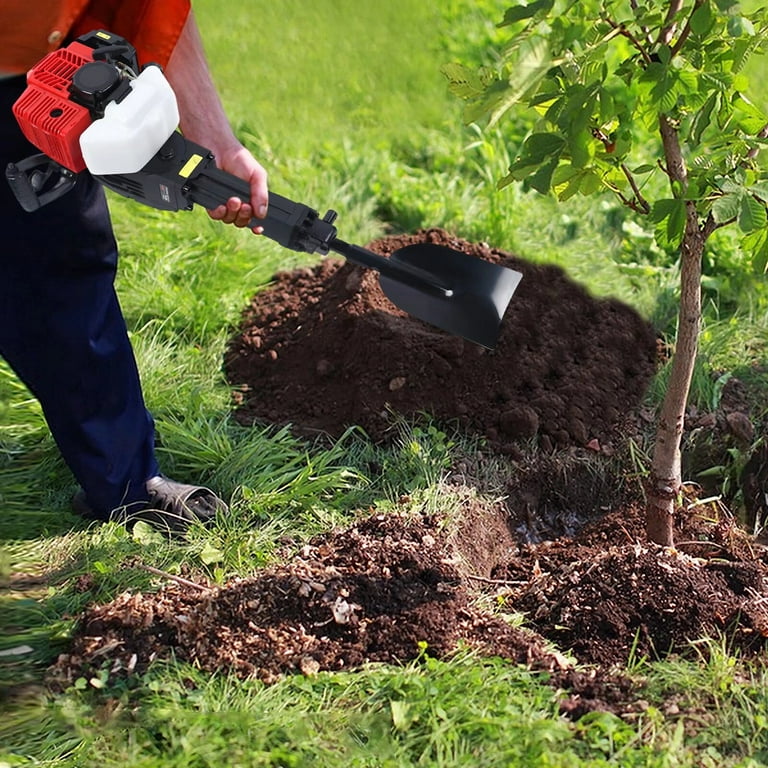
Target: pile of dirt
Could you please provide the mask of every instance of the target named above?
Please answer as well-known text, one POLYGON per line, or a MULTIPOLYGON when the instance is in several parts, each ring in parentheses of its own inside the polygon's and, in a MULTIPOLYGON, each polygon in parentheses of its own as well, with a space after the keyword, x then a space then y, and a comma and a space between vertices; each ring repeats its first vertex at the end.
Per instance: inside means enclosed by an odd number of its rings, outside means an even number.
POLYGON ((424 650, 435 656, 448 656, 464 644, 482 653, 497 655, 547 670, 565 666, 563 658, 546 650, 543 640, 475 607, 437 519, 394 513, 369 517, 345 529, 317 537, 282 564, 268 568, 253 578, 238 579, 218 589, 201 585, 197 591, 172 583, 153 594, 124 593, 108 604, 90 608, 83 617, 71 651, 59 659, 58 670, 67 681, 108 661, 113 672, 144 670, 153 659, 167 657, 170 651, 212 673, 222 668, 269 682, 286 673, 352 669, 368 662, 398 663, 414 658, 424 650))
MULTIPOLYGON (((382 296, 375 273, 327 259, 315 268, 277 275, 273 285, 253 298, 227 356, 226 369, 241 398, 238 418, 243 422, 286 423, 339 436, 349 424, 362 426, 374 439, 386 438, 391 412, 409 416, 425 411, 488 439, 480 456, 458 459, 444 490, 448 512, 426 516, 406 512, 365 516, 349 527, 319 536, 256 575, 221 586, 168 584, 152 594, 124 593, 108 604, 90 607, 81 618, 70 648, 51 671, 58 686, 107 668, 112 675, 127 675, 171 654, 211 672, 223 669, 271 683, 282 675, 355 668, 368 662, 402 663, 428 653, 445 659, 464 647, 547 671, 553 684, 570 692, 562 707, 572 717, 595 708, 631 712, 638 692, 616 671, 633 655, 655 658, 691 652, 691 641, 726 635, 733 649, 748 655, 765 649, 768 632, 767 566, 764 551, 742 532, 724 508, 692 498, 678 521, 675 551, 645 544, 643 509, 618 466, 622 431, 636 427, 640 402, 656 366, 655 332, 630 309, 614 301, 593 299, 558 268, 530 264, 483 244, 468 244, 435 229, 410 237, 386 238, 369 246, 382 255, 413 242, 435 242, 520 270, 524 277, 504 319, 497 348, 491 352, 446 335, 398 311, 382 296), (488 501, 479 478, 496 450, 510 455, 506 485, 488 501), (503 614, 523 613, 526 629, 514 627, 503 614), (593 671, 573 667, 559 651, 568 652, 593 671)), ((734 387, 722 416, 690 413, 689 425, 709 448, 719 417, 724 430, 743 430, 746 417, 734 387)))
POLYGON ((450 336, 400 311, 387 300, 379 286, 377 273, 329 258, 316 267, 278 274, 268 288, 258 293, 244 312, 241 327, 228 352, 225 368, 230 382, 239 389, 238 419, 243 422, 290 423, 302 430, 319 430, 338 437, 348 425, 362 426, 374 440, 383 437, 391 423, 391 411, 408 417, 426 411, 442 421, 458 423, 464 431, 486 437, 494 449, 517 455, 519 442, 535 438, 545 452, 555 447, 582 446, 605 447, 633 415, 655 370, 657 347, 654 330, 630 308, 614 300, 595 299, 557 267, 530 263, 487 245, 468 243, 437 228, 411 235, 387 237, 369 244, 371 250, 385 256, 404 246, 419 243, 436 243, 519 271, 524 275, 505 315, 496 348, 492 351, 450 336))
POLYGON ((468 495, 458 518, 449 520, 403 512, 369 516, 348 527, 318 536, 281 562, 252 576, 217 587, 200 584, 197 590, 173 582, 152 594, 124 593, 108 604, 90 607, 81 618, 71 646, 52 669, 51 679, 59 687, 107 669, 113 677, 144 671, 152 661, 174 655, 212 673, 222 670, 271 682, 286 674, 312 675, 322 670, 351 670, 369 662, 404 663, 425 653, 444 659, 466 647, 481 655, 498 656, 549 673, 552 684, 571 693, 562 705, 572 717, 594 709, 631 712, 640 693, 617 671, 631 657, 692 653, 690 641, 726 634, 733 648, 746 655, 765 649, 768 626, 765 561, 757 557, 735 561, 726 543, 744 539, 726 520, 713 527, 710 510, 688 522, 688 533, 717 553, 716 560, 640 544, 640 516, 628 509, 616 510, 577 536, 515 546, 515 537, 507 530, 508 549, 498 548, 495 563, 489 563, 486 550, 478 555, 473 529, 478 519, 499 517, 468 495), (490 603, 527 616, 526 628, 515 627, 498 612, 482 607, 490 603), (551 643, 594 668, 591 672, 576 668, 551 643), (624 544, 616 541, 616 530, 627 534, 624 544))
POLYGON ((668 549, 644 543, 642 514, 637 508, 623 508, 584 528, 579 534, 522 548, 517 557, 493 570, 507 603, 527 615, 530 626, 561 648, 570 650, 577 659, 597 666, 625 665, 630 658, 664 659, 670 654, 691 655, 691 643, 705 638, 727 637, 731 648, 747 656, 765 649, 768 635, 768 572, 762 548, 751 549, 748 538, 731 518, 720 518, 717 524, 705 516, 720 514, 709 505, 688 519, 688 534, 681 532, 678 547, 668 549))

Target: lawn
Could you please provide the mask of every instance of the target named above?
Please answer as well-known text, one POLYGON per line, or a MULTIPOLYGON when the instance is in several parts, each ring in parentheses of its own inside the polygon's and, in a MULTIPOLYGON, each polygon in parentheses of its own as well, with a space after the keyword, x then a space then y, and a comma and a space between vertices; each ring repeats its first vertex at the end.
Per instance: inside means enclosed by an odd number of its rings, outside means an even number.
MULTIPOLYGON (((209 529, 194 528, 184 541, 167 541, 146 526, 87 525, 68 510, 75 483, 58 456, 37 404, 0 361, 0 594, 3 630, 0 640, 0 765, 113 766, 751 766, 768 765, 765 667, 729 653, 727 638, 698 645, 695 655, 654 662, 637 658, 624 672, 644 685, 642 710, 627 719, 599 710, 574 721, 560 711, 566 692, 550 685, 548 673, 467 652, 440 661, 426 653, 400 665, 370 664, 357 671, 288 676, 270 685, 222 671, 211 675, 180 661, 164 660, 128 679, 81 678, 61 691, 45 687, 45 669, 66 649, 78 615, 91 603, 105 603, 127 590, 151 592, 178 576, 215 585, 258 573, 280 560, 282 547, 349 524, 363 511, 438 510, 444 503, 442 478, 473 450, 472 443, 437 426, 402 425, 398 441, 380 446, 355 429, 332 443, 302 439, 286 428, 238 425, 221 361, 247 302, 280 270, 313 265, 316 259, 210 221, 204 212, 161 213, 109 196, 121 253, 118 289, 160 439, 159 453, 164 472, 181 480, 213 485, 231 501, 232 514, 209 529)), ((514 186, 496 190, 514 152, 513 139, 527 129, 523 118, 491 130, 462 123, 462 104, 450 94, 440 68, 445 62, 492 63, 491 47, 505 38, 495 25, 509 4, 500 0, 449 0, 439 3, 320 0, 310 4, 195 0, 194 5, 214 76, 236 132, 268 169, 272 190, 321 210, 336 209, 340 237, 360 245, 384 235, 439 226, 471 242, 483 242, 536 263, 558 265, 596 297, 612 297, 626 303, 670 339, 675 321, 676 262, 652 243, 652 234, 613 200, 574 199, 565 205, 514 186)), ((724 377, 735 373, 767 392, 768 292, 764 274, 753 274, 731 235, 723 234, 712 243, 705 285, 705 323, 692 400, 703 409, 716 404, 724 377)), ((647 394, 649 407, 658 402, 663 370, 647 394)), ((509 473, 511 465, 501 457, 483 472, 509 473)), ((734 456, 731 465, 718 468, 727 482, 742 457, 734 456)), ((768 66, 754 63, 754 82, 763 82, 768 66)), ((768 108, 768 94, 756 92, 753 100, 768 108)))

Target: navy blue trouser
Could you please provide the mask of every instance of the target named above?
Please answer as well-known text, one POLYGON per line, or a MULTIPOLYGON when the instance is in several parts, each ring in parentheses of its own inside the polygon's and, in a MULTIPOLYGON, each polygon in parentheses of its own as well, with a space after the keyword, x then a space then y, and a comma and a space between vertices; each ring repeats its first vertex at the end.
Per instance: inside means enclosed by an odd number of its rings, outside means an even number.
POLYGON ((146 502, 145 481, 159 472, 154 452, 154 423, 143 401, 137 368, 113 284, 117 263, 117 249, 102 188, 86 173, 80 174, 75 189, 38 211, 26 214, 13 196, 3 175, 7 162, 20 160, 38 151, 23 138, 10 109, 24 87, 24 78, 0 79, 0 199, 0 353, 38 400, 63 458, 84 490, 95 513, 103 518, 114 508, 146 502))

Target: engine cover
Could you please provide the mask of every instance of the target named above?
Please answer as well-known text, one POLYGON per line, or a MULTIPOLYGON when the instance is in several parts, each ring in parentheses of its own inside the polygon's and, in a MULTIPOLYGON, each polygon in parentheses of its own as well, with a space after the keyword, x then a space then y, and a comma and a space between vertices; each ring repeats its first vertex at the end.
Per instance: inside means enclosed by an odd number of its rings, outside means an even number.
POLYGON ((13 106, 13 112, 27 140, 61 165, 76 173, 86 168, 80 147, 79 139, 84 130, 92 123, 92 116, 87 108, 71 100, 69 89, 76 71, 93 60, 93 49, 75 41, 67 47, 50 53, 27 73, 27 88, 13 106))
POLYGON ((179 121, 178 108, 174 92, 158 66, 149 64, 139 74, 135 49, 124 39, 103 30, 97 30, 81 37, 66 47, 48 54, 27 75, 27 88, 13 106, 13 112, 26 138, 44 154, 69 171, 77 173, 87 169, 94 175, 131 174, 141 170, 177 128, 179 121))

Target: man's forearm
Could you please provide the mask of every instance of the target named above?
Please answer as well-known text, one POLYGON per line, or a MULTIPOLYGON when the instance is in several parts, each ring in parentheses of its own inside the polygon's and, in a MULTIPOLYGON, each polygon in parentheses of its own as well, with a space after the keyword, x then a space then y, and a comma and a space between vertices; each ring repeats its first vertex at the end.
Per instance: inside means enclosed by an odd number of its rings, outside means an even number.
POLYGON ((180 113, 180 128, 188 138, 210 148, 219 156, 229 146, 238 143, 232 131, 210 73, 201 37, 192 10, 188 18, 166 69, 165 73, 176 94, 180 113))
MULTIPOLYGON (((267 212, 268 198, 267 173, 233 133, 210 73, 200 33, 191 10, 166 69, 166 75, 175 92, 179 108, 181 130, 188 139, 212 151, 220 168, 247 181, 251 189, 250 200, 233 198, 209 213, 215 219, 241 227, 249 226, 254 216, 263 218, 267 212)), ((262 231, 257 226, 254 231, 262 231)))

